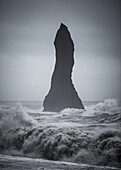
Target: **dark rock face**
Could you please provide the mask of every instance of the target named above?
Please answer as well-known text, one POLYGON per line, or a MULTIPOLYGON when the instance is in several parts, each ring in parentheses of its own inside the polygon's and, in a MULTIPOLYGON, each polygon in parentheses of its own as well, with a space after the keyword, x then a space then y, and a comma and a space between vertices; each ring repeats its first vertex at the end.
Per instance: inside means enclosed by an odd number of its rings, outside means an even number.
POLYGON ((71 75, 72 73, 72 69, 74 64, 74 60, 73 56, 74 52, 74 45, 67 27, 65 25, 61 24, 60 28, 57 32, 56 37, 54 43, 56 51, 56 61, 55 68, 53 73, 51 82, 51 86, 50 90, 48 94, 45 98, 43 105, 44 107, 44 111, 53 111, 57 112, 62 110, 66 108, 79 108, 84 109, 84 107, 72 83, 71 75))

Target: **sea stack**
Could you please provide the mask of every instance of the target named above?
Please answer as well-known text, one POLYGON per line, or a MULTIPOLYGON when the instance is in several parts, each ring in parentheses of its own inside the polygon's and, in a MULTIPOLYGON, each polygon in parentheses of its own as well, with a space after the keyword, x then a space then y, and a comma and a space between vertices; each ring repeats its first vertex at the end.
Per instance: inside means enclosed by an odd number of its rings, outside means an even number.
POLYGON ((44 109, 44 111, 47 111, 58 112, 66 108, 73 108, 84 109, 84 107, 75 89, 71 79, 72 75, 72 70, 74 63, 74 44, 71 38, 71 36, 69 32, 67 27, 63 24, 62 23, 58 31, 57 32, 54 43, 56 51, 56 61, 54 70, 51 81, 51 86, 50 90, 43 103, 44 109))

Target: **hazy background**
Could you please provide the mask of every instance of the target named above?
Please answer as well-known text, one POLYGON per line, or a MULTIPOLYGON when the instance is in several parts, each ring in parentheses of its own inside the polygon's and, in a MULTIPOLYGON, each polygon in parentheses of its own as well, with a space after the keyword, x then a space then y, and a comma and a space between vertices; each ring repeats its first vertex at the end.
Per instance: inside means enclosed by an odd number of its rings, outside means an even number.
POLYGON ((53 43, 57 31, 60 26, 61 22, 67 26, 70 32, 75 45, 75 63, 73 75, 73 82, 79 95, 82 100, 102 100, 108 98, 116 98, 121 99, 121 24, 121 0, 0 0, 0 100, 3 101, 15 100, 22 101, 27 100, 32 101, 43 100, 49 89, 51 77, 54 68, 55 56, 55 51, 53 43))

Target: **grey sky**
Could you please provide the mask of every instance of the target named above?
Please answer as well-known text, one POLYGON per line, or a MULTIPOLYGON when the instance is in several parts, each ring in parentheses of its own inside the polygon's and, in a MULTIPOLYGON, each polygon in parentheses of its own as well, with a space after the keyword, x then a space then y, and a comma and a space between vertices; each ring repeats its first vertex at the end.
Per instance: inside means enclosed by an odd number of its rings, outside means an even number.
POLYGON ((73 75, 73 82, 82 100, 102 100, 108 98, 117 98, 121 99, 121 39, 121 0, 1 0, 0 3, 0 100, 43 100, 49 89, 51 76, 54 68, 55 56, 55 51, 53 43, 57 31, 62 21, 67 27, 68 27, 75 45, 75 63, 73 75))

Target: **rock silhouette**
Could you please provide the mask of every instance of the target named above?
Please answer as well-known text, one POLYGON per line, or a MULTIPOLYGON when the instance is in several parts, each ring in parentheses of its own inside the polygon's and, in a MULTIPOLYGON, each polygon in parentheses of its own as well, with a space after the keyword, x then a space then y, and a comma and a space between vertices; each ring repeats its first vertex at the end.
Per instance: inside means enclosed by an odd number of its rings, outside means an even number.
POLYGON ((56 37, 54 43, 56 51, 56 59, 55 68, 52 77, 51 82, 51 86, 50 90, 48 94, 45 98, 43 105, 44 107, 44 111, 53 111, 57 112, 62 110, 66 108, 75 108, 84 109, 84 107, 72 83, 72 78, 71 80, 72 73, 72 69, 74 64, 74 60, 73 56, 74 52, 74 45, 67 27, 63 24, 61 24, 60 28, 57 32, 56 37))

